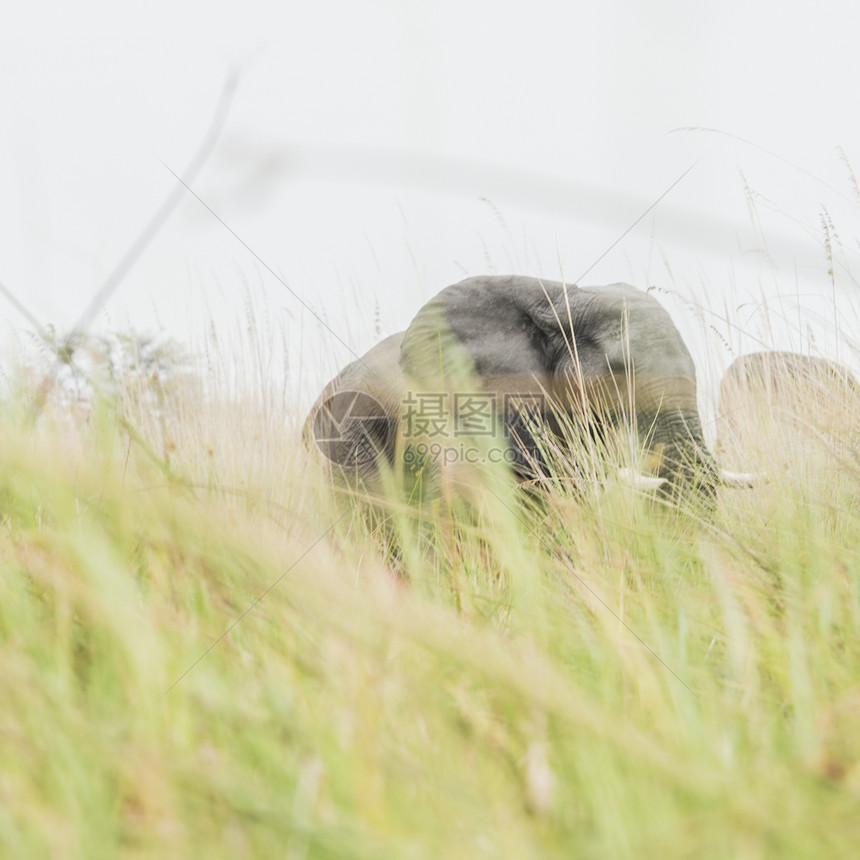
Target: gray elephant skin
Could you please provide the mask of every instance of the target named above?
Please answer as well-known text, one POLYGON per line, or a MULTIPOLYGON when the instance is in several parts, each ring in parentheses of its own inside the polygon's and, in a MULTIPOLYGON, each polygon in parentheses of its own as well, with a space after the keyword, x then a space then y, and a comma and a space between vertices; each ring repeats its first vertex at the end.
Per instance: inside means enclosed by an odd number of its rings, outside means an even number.
POLYGON ((340 441, 323 452, 339 474, 349 482, 377 490, 379 462, 395 465, 406 417, 405 404, 415 402, 416 392, 449 397, 464 391, 491 396, 504 435, 515 454, 508 460, 521 481, 542 473, 542 446, 530 435, 535 423, 524 418, 519 403, 540 403, 540 417, 550 433, 569 417, 577 427, 632 426, 654 465, 655 485, 664 481, 672 488, 693 489, 709 496, 718 483, 743 483, 744 476, 722 476, 704 441, 697 405, 696 375, 693 360, 670 316, 653 297, 623 282, 602 287, 581 287, 521 276, 473 277, 447 288, 421 308, 405 332, 390 337, 351 364, 326 386, 304 425, 306 436, 337 435, 340 441), (367 394, 380 404, 375 410, 359 396, 354 402, 344 392, 367 394))
POLYGON ((375 493, 381 492, 380 467, 384 461, 389 467, 393 465, 399 419, 406 388, 400 366, 400 351, 404 333, 400 332, 386 338, 361 357, 348 365, 326 385, 311 409, 303 427, 303 436, 307 447, 318 449, 323 455, 323 462, 331 468, 333 477, 349 486, 375 493))

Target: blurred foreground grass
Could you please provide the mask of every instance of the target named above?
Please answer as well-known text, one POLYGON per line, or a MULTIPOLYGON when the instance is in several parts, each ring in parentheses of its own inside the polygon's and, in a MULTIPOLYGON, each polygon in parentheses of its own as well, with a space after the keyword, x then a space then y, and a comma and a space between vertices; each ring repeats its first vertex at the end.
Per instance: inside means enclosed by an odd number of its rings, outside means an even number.
POLYGON ((723 492, 715 516, 703 523, 612 485, 581 500, 553 494, 535 502, 513 490, 479 493, 466 512, 436 504, 419 522, 411 509, 392 512, 401 547, 395 556, 364 510, 333 501, 281 414, 258 405, 195 398, 175 403, 171 425, 143 399, 103 402, 82 420, 49 411, 31 431, 9 403, 0 435, 0 847, 5 857, 63 857, 508 858, 855 857, 860 840, 860 471, 842 457, 793 472, 779 464, 767 484, 751 492, 723 492))

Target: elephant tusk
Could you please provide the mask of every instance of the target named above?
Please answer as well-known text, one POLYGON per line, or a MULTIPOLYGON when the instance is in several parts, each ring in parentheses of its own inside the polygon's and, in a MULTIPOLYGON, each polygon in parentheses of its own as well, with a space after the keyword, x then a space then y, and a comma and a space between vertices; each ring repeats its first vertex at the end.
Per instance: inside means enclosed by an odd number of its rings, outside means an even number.
POLYGON ((644 490, 651 490, 658 489, 666 482, 666 478, 651 477, 643 475, 628 467, 620 469, 618 473, 622 482, 635 489, 644 490))
POLYGON ((720 483, 724 486, 735 488, 751 488, 765 481, 766 477, 756 473, 742 473, 734 472, 724 469, 720 469, 720 483))

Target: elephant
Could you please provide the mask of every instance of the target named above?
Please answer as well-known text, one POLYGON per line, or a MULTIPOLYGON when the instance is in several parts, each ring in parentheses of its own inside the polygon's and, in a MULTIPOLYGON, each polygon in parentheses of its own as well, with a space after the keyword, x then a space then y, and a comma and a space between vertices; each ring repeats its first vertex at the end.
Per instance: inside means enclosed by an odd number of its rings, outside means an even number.
POLYGON ((742 356, 734 360, 724 375, 720 387, 720 412, 726 414, 745 404, 741 401, 751 396, 762 398, 770 405, 795 405, 798 398, 816 391, 821 394, 829 393, 836 396, 848 395, 854 397, 860 396, 860 386, 851 372, 845 367, 835 362, 824 358, 783 351, 761 351, 742 356))
POLYGON ((711 498, 718 484, 747 485, 751 476, 720 471, 704 440, 697 404, 696 376, 693 360, 671 318, 654 297, 622 282, 603 287, 580 287, 526 276, 474 276, 443 290, 420 309, 404 333, 389 337, 328 384, 307 421, 318 426, 320 410, 336 417, 346 442, 330 451, 342 474, 375 484, 374 462, 396 463, 396 450, 408 454, 416 423, 422 423, 425 441, 429 427, 451 441, 451 437, 499 430, 511 455, 506 459, 519 481, 535 480, 548 472, 543 433, 561 441, 573 430, 600 439, 615 429, 630 428, 643 444, 654 475, 642 475, 632 468, 621 469, 620 477, 638 487, 693 492, 711 498), (381 404, 375 409, 331 409, 332 397, 348 389, 369 394, 381 404), (482 401, 485 420, 497 427, 480 427, 473 411, 464 419, 456 398, 482 401), (416 415, 422 396, 432 409, 416 415), (448 413, 439 412, 444 401, 448 413))
POLYGON ((308 447, 316 447, 323 455, 323 461, 342 483, 374 493, 382 492, 380 468, 383 462, 393 466, 398 422, 406 388, 399 362, 404 331, 389 336, 347 366, 325 386, 312 407, 304 424, 303 437, 308 447))
POLYGON ((788 464, 810 440, 842 436, 853 441, 860 409, 860 383, 846 367, 824 358, 783 351, 759 351, 736 358, 723 375, 719 392, 718 449, 753 454, 764 437, 763 450, 759 452, 764 459, 783 456, 788 464))

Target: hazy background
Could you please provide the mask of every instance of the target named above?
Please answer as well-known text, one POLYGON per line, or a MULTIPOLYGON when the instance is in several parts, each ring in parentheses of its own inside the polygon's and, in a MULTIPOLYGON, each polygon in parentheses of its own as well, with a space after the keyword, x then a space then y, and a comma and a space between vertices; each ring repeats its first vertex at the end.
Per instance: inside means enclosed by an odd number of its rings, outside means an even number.
MULTIPOLYGON (((734 355, 764 342, 841 358, 855 367, 858 192, 848 164, 860 171, 857 32, 860 16, 854 3, 554 2, 294 2, 117 4, 86 2, 18 4, 6 10, 0 44, 0 280, 42 322, 67 331, 175 182, 165 165, 180 173, 199 145, 230 69, 239 69, 239 83, 222 137, 193 188, 230 230, 189 194, 93 323, 94 329, 160 330, 196 345, 207 331, 228 342, 256 319, 260 342, 277 356, 298 404, 356 352, 406 325, 424 301, 465 275, 513 271, 593 284, 619 280, 654 286, 690 343, 699 364, 707 410, 711 385, 734 355), (693 169, 609 253, 603 254, 692 165, 693 169)), ((20 349, 30 323, 0 298, 0 335, 7 351, 20 349)))

